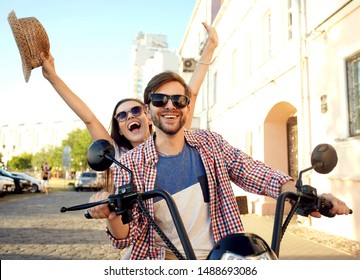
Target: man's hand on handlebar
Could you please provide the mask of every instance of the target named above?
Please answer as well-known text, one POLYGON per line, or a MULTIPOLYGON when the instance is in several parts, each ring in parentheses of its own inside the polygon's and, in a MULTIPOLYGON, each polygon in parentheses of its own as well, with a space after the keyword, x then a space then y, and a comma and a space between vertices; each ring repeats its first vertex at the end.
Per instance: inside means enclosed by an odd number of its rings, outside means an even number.
MULTIPOLYGON (((109 209, 108 204, 102 204, 88 209, 89 214, 90 214, 93 219, 107 219, 111 220, 116 218, 116 216, 115 212, 111 212, 109 209)), ((89 202, 95 202, 108 199, 110 193, 106 192, 98 192, 90 197, 89 202)))
MULTIPOLYGON (((348 206, 342 201, 331 194, 326 193, 319 196, 315 195, 309 197, 313 197, 315 199, 305 200, 306 201, 310 201, 308 205, 304 204, 309 207, 307 207, 305 213, 309 213, 313 217, 319 218, 323 215, 330 217, 337 215, 347 215, 352 213, 348 206), (316 211, 311 212, 307 209, 314 209, 319 206, 315 201, 319 202, 318 197, 321 201, 321 205, 325 206, 320 209, 320 212, 316 211), (314 208, 311 207, 314 206, 314 208)), ((288 181, 281 187, 281 192, 292 192, 297 193, 297 189, 296 189, 294 181, 288 181)), ((296 202, 290 200, 290 202, 292 205, 296 202)))
MULTIPOLYGON (((350 208, 342 201, 331 194, 327 193, 326 193, 319 196, 321 198, 323 198, 328 202, 332 204, 332 208, 328 211, 332 214, 335 215, 346 215, 350 214, 350 208)), ((318 218, 322 217, 321 213, 317 212, 313 212, 312 211, 311 216, 318 218)))
MULTIPOLYGON (((124 225, 121 220, 121 215, 117 216, 115 212, 111 212, 107 203, 101 204, 87 209, 89 213, 93 219, 107 219, 107 226, 110 233, 115 239, 124 239, 128 236, 129 232, 129 225, 127 224, 124 225)), ((105 192, 98 192, 90 197, 89 202, 95 202, 103 200, 107 200, 111 193, 105 192)))

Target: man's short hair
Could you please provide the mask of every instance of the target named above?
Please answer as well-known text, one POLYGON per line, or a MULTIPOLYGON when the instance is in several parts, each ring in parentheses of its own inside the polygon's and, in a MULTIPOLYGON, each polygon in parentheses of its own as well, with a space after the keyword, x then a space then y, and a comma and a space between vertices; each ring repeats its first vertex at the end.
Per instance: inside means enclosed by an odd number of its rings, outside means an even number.
POLYGON ((150 101, 150 94, 154 93, 155 92, 164 84, 174 81, 178 82, 184 87, 185 91, 185 95, 191 98, 191 89, 186 83, 180 75, 174 72, 170 71, 165 71, 155 76, 148 82, 147 86, 144 91, 144 103, 149 105, 150 101))

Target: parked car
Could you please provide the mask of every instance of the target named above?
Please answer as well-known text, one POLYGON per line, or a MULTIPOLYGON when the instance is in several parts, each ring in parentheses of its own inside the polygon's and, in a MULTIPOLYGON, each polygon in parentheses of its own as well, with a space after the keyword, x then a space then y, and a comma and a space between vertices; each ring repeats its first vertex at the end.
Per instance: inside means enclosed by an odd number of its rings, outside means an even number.
POLYGON ((96 191, 100 190, 104 187, 105 181, 104 173, 102 172, 91 171, 87 171, 85 172, 80 172, 76 178, 75 181, 75 186, 74 184, 75 191, 83 190, 85 189, 96 190, 96 191))
POLYGON ((22 192, 27 190, 31 187, 31 183, 29 180, 21 178, 19 178, 6 171, 2 169, 0 169, 0 175, 3 176, 13 179, 15 184, 15 188, 14 192, 17 193, 22 193, 22 192))
POLYGON ((8 177, 2 176, 0 176, 0 197, 6 196, 5 195, 9 192, 14 192, 15 190, 15 184, 13 179, 8 177))
POLYGON ((18 178, 30 181, 31 185, 30 186, 27 190, 34 193, 37 192, 41 192, 43 188, 44 182, 44 180, 38 179, 28 174, 19 172, 11 172, 12 175, 18 178))

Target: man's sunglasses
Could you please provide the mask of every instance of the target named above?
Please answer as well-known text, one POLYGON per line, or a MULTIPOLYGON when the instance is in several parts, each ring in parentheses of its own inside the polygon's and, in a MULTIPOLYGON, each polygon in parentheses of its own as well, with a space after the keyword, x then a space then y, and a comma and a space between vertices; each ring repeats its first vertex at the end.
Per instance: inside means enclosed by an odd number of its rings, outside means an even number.
POLYGON ((160 93, 152 93, 150 96, 150 100, 153 106, 158 107, 162 107, 167 104, 170 98, 174 106, 180 109, 184 108, 189 105, 190 101, 190 98, 184 95, 168 95, 160 93))
POLYGON ((123 122, 128 118, 128 114, 130 111, 132 115, 138 117, 136 116, 140 116, 143 111, 143 106, 134 106, 128 111, 122 111, 117 114, 114 118, 119 122, 123 122))

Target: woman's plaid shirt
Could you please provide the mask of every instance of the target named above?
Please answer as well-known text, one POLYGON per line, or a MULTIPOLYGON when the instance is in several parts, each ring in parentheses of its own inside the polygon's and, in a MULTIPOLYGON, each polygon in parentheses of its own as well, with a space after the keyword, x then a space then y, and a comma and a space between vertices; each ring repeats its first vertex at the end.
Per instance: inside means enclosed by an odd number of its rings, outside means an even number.
MULTIPOLYGON (((209 187, 210 201, 209 205, 214 242, 229 234, 244 231, 231 183, 232 182, 244 190, 256 194, 277 198, 280 192, 281 186, 292 178, 281 172, 272 169, 261 162, 255 160, 240 150, 232 146, 217 133, 206 130, 185 131, 185 140, 192 146, 196 148, 200 155, 206 171, 209 187)), ((149 222, 144 216, 136 204, 133 209, 133 219, 130 223, 130 232, 126 240, 115 240, 108 231, 108 234, 114 247, 121 249, 133 244, 131 259, 163 259, 163 249, 155 245, 155 233, 149 222)), ((155 148, 153 135, 146 142, 126 153, 121 159, 121 163, 133 171, 133 179, 138 191, 149 191, 154 189, 156 174, 156 166, 158 158, 155 148)), ((114 181, 118 191, 120 186, 129 183, 130 177, 127 171, 117 168, 114 175, 114 181)), ((153 217, 153 201, 148 199, 145 204, 149 212, 153 217)))

